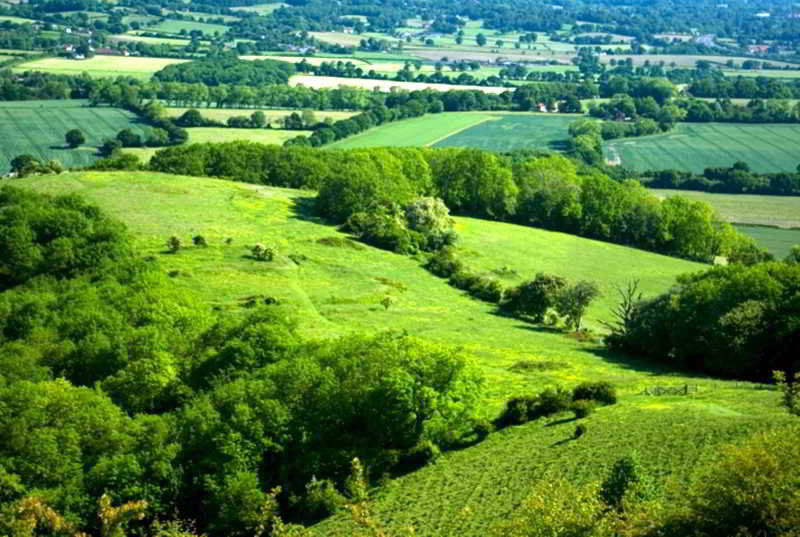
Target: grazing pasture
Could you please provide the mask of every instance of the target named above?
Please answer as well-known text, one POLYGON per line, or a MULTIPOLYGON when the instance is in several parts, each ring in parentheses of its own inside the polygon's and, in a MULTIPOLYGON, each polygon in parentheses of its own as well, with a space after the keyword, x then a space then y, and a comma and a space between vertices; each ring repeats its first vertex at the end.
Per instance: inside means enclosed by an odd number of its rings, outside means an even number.
MULTIPOLYGON (((681 494, 692 473, 716 457, 721 443, 737 441, 762 428, 790 423, 794 419, 778 406, 779 394, 760 385, 718 380, 683 373, 607 351, 597 339, 580 341, 552 328, 537 326, 497 314, 491 305, 471 299, 421 268, 418 260, 361 245, 334 246, 323 238, 346 238, 333 227, 322 224, 308 212, 313 193, 198 178, 128 172, 122 173, 81 173, 26 178, 16 183, 42 192, 82 194, 128 224, 141 254, 157 256, 176 284, 199 292, 209 303, 222 308, 236 308, 244 296, 271 295, 298 318, 303 335, 325 337, 392 329, 437 342, 460 345, 486 377, 482 408, 488 418, 497 415, 507 398, 556 386, 570 388, 583 381, 604 379, 616 385, 621 399, 582 420, 588 431, 578 440, 573 439, 576 421, 566 414, 495 432, 478 445, 444 454, 436 463, 387 482, 374 499, 373 517, 393 535, 412 525, 419 536, 486 536, 494 522, 507 517, 536 481, 554 472, 577 483, 604 479, 616 459, 637 451, 642 467, 658 480, 657 497, 668 502, 671 494, 681 494), (186 247, 176 254, 164 254, 164 239, 174 234, 187 239, 200 232, 208 241, 208 248, 186 247), (260 241, 274 246, 278 257, 270 264, 256 264, 245 256, 246 246, 260 241), (688 385, 697 388, 688 395, 646 396, 645 389, 688 385), (379 304, 388 295, 396 299, 390 309, 379 304)), ((615 302, 613 286, 638 277, 647 296, 666 290, 678 274, 701 269, 703 265, 556 233, 467 218, 455 218, 461 241, 457 249, 469 268, 495 275, 511 286, 539 271, 599 281, 605 296, 589 312, 591 326, 608 317, 606 306, 615 302)), ((354 523, 344 512, 316 526, 319 535, 350 535, 354 523)))
MULTIPOLYGON (((225 122, 229 117, 240 116, 249 116, 259 109, 252 108, 245 109, 225 108, 197 108, 204 118, 225 122)), ((266 116, 268 121, 275 127, 281 119, 294 113, 301 113, 302 111, 294 109, 260 109, 266 116)), ((315 117, 319 121, 324 121, 329 118, 333 121, 350 118, 357 113, 355 112, 342 111, 314 110, 315 117)), ((174 118, 178 117, 191 108, 170 107, 166 109, 167 115, 174 118)))
POLYGON ((57 74, 77 75, 85 72, 94 78, 124 76, 128 76, 144 80, 149 80, 151 75, 169 65, 185 62, 189 60, 141 57, 108 56, 99 55, 83 60, 76 60, 65 58, 44 58, 17 65, 13 70, 18 72, 35 71, 57 74))
POLYGON ((645 137, 614 140, 605 144, 606 158, 618 157, 624 166, 640 171, 655 169, 675 169, 700 173, 707 167, 729 167, 737 161, 745 161, 754 171, 763 172, 794 171, 800 162, 800 156, 796 149, 800 143, 800 125, 775 124, 679 123, 674 130, 666 134, 645 137))
POLYGON ((141 123, 135 115, 122 109, 86 107, 84 101, 13 101, 0 103, 0 175, 10 171, 10 160, 21 154, 30 154, 41 161, 57 160, 67 167, 85 166, 97 159, 97 148, 105 138, 114 137, 121 129, 128 128, 135 132, 143 134, 147 127, 141 123), (80 129, 86 137, 86 143, 75 149, 69 149, 66 145, 64 137, 66 132, 74 128, 80 129))
POLYGON ((786 229, 765 226, 741 225, 735 225, 737 230, 755 239, 759 246, 769 251, 779 259, 785 258, 790 252, 793 246, 800 245, 800 228, 786 229))
POLYGON ((146 31, 149 31, 172 34, 180 34, 182 30, 186 33, 196 30, 202 31, 204 35, 212 36, 217 33, 220 35, 227 33, 228 27, 224 25, 198 22, 192 21, 165 20, 155 25, 146 27, 146 31))

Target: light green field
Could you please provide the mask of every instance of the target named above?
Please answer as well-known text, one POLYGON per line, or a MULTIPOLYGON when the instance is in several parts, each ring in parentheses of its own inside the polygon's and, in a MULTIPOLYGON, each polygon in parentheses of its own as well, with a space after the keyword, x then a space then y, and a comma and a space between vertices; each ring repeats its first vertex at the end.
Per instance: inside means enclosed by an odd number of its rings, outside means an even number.
MULTIPOLYGON (((301 135, 308 136, 312 131, 296 131, 269 129, 243 129, 208 127, 195 127, 186 129, 189 135, 187 144, 212 142, 218 143, 244 140, 259 143, 281 145, 288 139, 301 135)), ((125 152, 137 155, 143 162, 147 162, 161 148, 125 148, 125 152)))
POLYGON ((187 45, 191 42, 189 39, 183 39, 176 37, 172 38, 160 37, 150 37, 134 34, 136 33, 127 33, 125 34, 117 34, 110 36, 110 40, 117 41, 140 42, 150 44, 163 44, 183 47, 187 45))
POLYGON ((129 128, 135 132, 143 133, 145 128, 134 114, 121 109, 109 108, 87 108, 84 101, 65 101, 16 101, 0 103, 0 175, 7 173, 10 169, 10 160, 21 154, 29 154, 44 162, 54 159, 68 167, 85 166, 97 159, 97 146, 101 145, 103 139, 115 136, 122 128, 129 128), (74 128, 79 128, 84 134, 87 140, 85 144, 75 149, 67 149, 64 137, 66 132, 74 128))
POLYGON ((32 24, 37 21, 30 19, 13 16, 0 16, 0 22, 11 22, 17 24, 32 24))
POLYGON ((254 12, 262 15, 270 13, 278 8, 286 6, 288 4, 280 3, 265 3, 261 4, 258 4, 246 6, 235 7, 231 8, 235 11, 245 11, 254 12))
MULTIPOLYGON (((753 384, 720 381, 687 375, 609 352, 598 342, 579 342, 563 334, 494 314, 492 306, 469 298, 423 270, 415 259, 367 247, 332 247, 318 243, 319 238, 344 236, 307 213, 311 193, 152 173, 93 173, 27 178, 15 183, 51 193, 80 192, 129 225, 141 254, 157 256, 166 271, 177 271, 173 282, 199 291, 213 304, 228 308, 242 298, 261 294, 279 298, 281 307, 298 315, 304 335, 326 337, 355 331, 400 330, 434 341, 462 346, 486 377, 484 412, 493 417, 509 396, 538 391, 549 385, 573 386, 583 380, 608 380, 620 388, 620 403, 600 409, 586 420, 588 433, 576 441, 570 440, 576 423, 567 419, 541 421, 495 433, 476 446, 445 454, 434 464, 389 482, 376 494, 374 516, 394 534, 410 524, 419 536, 484 537, 492 524, 508 516, 536 480, 553 471, 579 483, 604 477, 615 460, 636 450, 643 466, 663 482, 669 477, 678 485, 715 456, 720 443, 735 441, 756 430, 793 421, 778 405, 778 393, 753 384), (207 248, 187 248, 174 255, 164 254, 164 240, 173 233, 186 238, 202 233, 211 245, 207 248), (259 264, 245 257, 246 247, 258 241, 276 246, 277 260, 259 264), (696 385, 698 391, 688 396, 653 397, 641 394, 646 387, 696 385), (555 362, 557 369, 517 372, 511 367, 522 360, 555 362), (378 302, 389 294, 397 301, 386 311, 378 302)), ((508 267, 505 272, 520 272, 510 283, 541 270, 599 281, 604 290, 637 277, 649 294, 667 289, 678 273, 700 269, 701 265, 616 246, 544 231, 457 217, 456 222, 462 237, 460 251, 469 266, 485 270, 508 267)), ((342 515, 316 526, 321 535, 337 536, 349 534, 349 515, 342 515)), ((592 323, 607 316, 600 303, 590 313, 592 323)))
POLYGON ((754 171, 767 172, 794 171, 800 162, 800 156, 796 149, 800 141, 800 126, 783 124, 680 123, 668 134, 636 138, 615 140, 605 144, 605 153, 608 160, 618 156, 624 166, 640 171, 656 169, 675 169, 701 173, 705 168, 730 166, 737 161, 745 161, 754 171))
POLYGON ((225 23, 234 22, 240 20, 240 17, 228 15, 193 11, 180 11, 169 9, 162 9, 163 13, 173 14, 178 13, 187 17, 187 15, 196 19, 221 19, 225 21, 225 23))
MULTIPOLYGON (((235 116, 249 116, 258 109, 253 108, 245 109, 219 108, 199 108, 201 115, 205 118, 217 121, 225 121, 229 118, 235 116)), ((260 109, 267 117, 268 121, 275 127, 281 119, 294 113, 300 113, 295 109, 260 109)), ((343 119, 347 119, 358 113, 356 112, 340 111, 326 111, 314 111, 315 116, 318 121, 324 121, 329 118, 333 121, 343 119)), ((166 109, 168 117, 178 117, 191 108, 171 107, 166 109)))
POLYGON ((661 197, 666 197, 678 195, 706 202, 712 205, 723 218, 730 222, 744 224, 751 224, 767 226, 775 226, 787 228, 800 228, 800 197, 794 196, 780 196, 710 193, 686 190, 649 189, 661 197))
POLYGON ((427 89, 433 89, 439 91, 446 91, 454 89, 466 90, 467 89, 480 91, 492 94, 499 94, 510 90, 504 87, 442 84, 436 83, 409 82, 360 78, 353 78, 307 75, 298 74, 291 77, 289 81, 290 86, 303 86, 318 89, 344 86, 355 87, 386 92, 390 92, 394 88, 399 88, 411 91, 427 89))
POLYGON ((205 23, 190 21, 166 20, 152 26, 147 26, 146 31, 156 32, 172 34, 179 34, 183 29, 187 34, 193 30, 198 30, 202 31, 204 35, 213 35, 218 32, 220 36, 227 32, 228 27, 223 25, 205 23))
POLYGON ((460 130, 465 129, 480 123, 497 119, 494 114, 479 112, 446 112, 438 114, 430 114, 417 118, 388 123, 329 145, 328 147, 339 148, 374 147, 387 146, 427 146, 460 130))
POLYGON ((99 55, 83 60, 75 60, 64 58, 46 58, 24 63, 13 68, 15 72, 38 71, 56 74, 76 75, 85 72, 94 78, 124 76, 128 76, 144 80, 149 80, 152 74, 162 69, 168 65, 186 62, 187 60, 158 58, 111 56, 103 56, 99 55))
POLYGON ((800 79, 800 70, 777 70, 773 69, 761 70, 743 70, 727 69, 722 71, 724 75, 730 77, 756 77, 777 78, 800 79))

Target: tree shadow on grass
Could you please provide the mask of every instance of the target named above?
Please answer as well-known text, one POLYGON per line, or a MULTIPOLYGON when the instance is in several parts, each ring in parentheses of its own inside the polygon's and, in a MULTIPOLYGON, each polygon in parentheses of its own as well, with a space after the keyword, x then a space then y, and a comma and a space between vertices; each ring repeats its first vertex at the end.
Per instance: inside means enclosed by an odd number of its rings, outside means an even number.
POLYGON ((675 366, 657 361, 651 358, 640 357, 610 350, 603 346, 585 347, 585 351, 594 355, 609 363, 647 375, 658 376, 673 376, 685 378, 703 379, 710 378, 703 374, 688 370, 675 366))
POLYGON ((572 422, 577 421, 578 418, 574 416, 570 416, 572 417, 566 417, 546 423, 544 427, 551 427, 560 425, 572 422))
POLYGON ((572 436, 565 439, 555 442, 548 447, 556 447, 573 441, 577 440, 577 438, 573 436, 572 436))
POLYGON ((303 196, 297 196, 290 199, 291 203, 290 208, 293 218, 306 221, 323 224, 326 224, 325 220, 317 215, 315 209, 315 198, 303 196))
POLYGON ((568 140, 552 140, 547 143, 547 148, 554 151, 558 151, 562 152, 567 151, 568 147, 568 140))

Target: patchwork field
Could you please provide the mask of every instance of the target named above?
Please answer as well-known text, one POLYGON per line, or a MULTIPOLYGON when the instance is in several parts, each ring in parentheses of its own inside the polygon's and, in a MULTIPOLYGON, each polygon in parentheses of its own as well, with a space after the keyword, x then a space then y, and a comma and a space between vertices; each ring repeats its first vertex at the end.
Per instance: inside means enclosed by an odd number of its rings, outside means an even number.
MULTIPOLYGON (((150 173, 73 173, 22 179, 15 183, 48 193, 82 193, 128 224, 143 255, 157 256, 176 284, 200 291, 211 304, 234 309, 241 298, 261 293, 279 298, 282 308, 298 314, 304 335, 333 337, 353 331, 404 330, 415 336, 462 346, 487 378, 483 407, 487 416, 494 416, 509 396, 601 378, 619 386, 620 403, 600 409, 585 421, 589 430, 578 440, 571 440, 576 423, 568 419, 545 420, 505 430, 472 447, 447 453, 434 464, 386 483, 375 497, 374 516, 393 535, 412 525, 419 536, 485 537, 492 523, 509 515, 534 482, 553 472, 578 483, 603 478, 615 460, 636 451, 644 468, 659 478, 658 493, 668 501, 671 494, 681 494, 693 472, 715 457, 720 443, 736 441, 756 430, 788 423, 794 419, 778 407, 778 393, 757 384, 721 381, 685 374, 609 352, 597 341, 580 342, 554 331, 495 314, 491 306, 469 298, 423 270, 417 260, 354 243, 325 241, 319 239, 346 237, 307 212, 312 193, 150 173), (209 240, 209 248, 186 248, 174 255, 163 254, 165 238, 173 234, 187 238, 200 232, 209 240), (279 256, 271 263, 257 264, 243 255, 254 241, 275 245, 279 256), (646 387, 687 385, 697 388, 687 396, 650 396, 643 393, 646 387), (387 310, 378 303, 389 294, 397 303, 387 310), (543 367, 518 368, 523 360, 543 367)), ((639 277, 648 295, 667 289, 678 273, 701 269, 702 265, 556 233, 466 218, 455 218, 462 240, 458 249, 468 265, 482 271, 502 273, 510 285, 540 270, 600 281, 605 295, 589 314, 592 325, 608 316, 605 306, 614 302, 612 285, 639 277)), ((345 513, 315 527, 321 535, 348 535, 352 524, 345 513)))
POLYGON ((334 77, 307 75, 293 75, 288 83, 292 86, 301 85, 315 89, 345 86, 358 87, 368 89, 377 89, 388 93, 393 88, 399 88, 411 91, 415 90, 432 89, 440 91, 457 90, 476 90, 491 94, 499 94, 509 90, 509 88, 459 85, 413 82, 403 82, 380 80, 334 77))
POLYGON ((638 138, 617 140, 606 143, 605 150, 607 158, 619 157, 623 165, 635 170, 662 169, 670 168, 701 173, 705 167, 729 166, 738 161, 746 161, 753 170, 760 172, 794 171, 800 162, 800 154, 795 150, 800 142, 800 125, 765 124, 680 123, 668 134, 638 138))
POLYGON ((144 133, 146 126, 140 123, 135 115, 127 111, 113 108, 87 108, 84 101, 13 101, 0 103, 0 174, 6 174, 10 169, 10 160, 21 154, 30 154, 43 161, 54 159, 69 167, 87 165, 97 159, 96 147, 100 145, 103 139, 115 136, 122 128, 129 128, 135 132, 144 133), (67 148, 64 138, 66 132, 74 128, 82 129, 87 143, 75 149, 67 148))
POLYGON ((77 75, 85 72, 94 78, 105 77, 128 76, 144 80, 149 80, 152 74, 162 69, 168 65, 185 62, 190 60, 137 57, 109 56, 98 55, 84 60, 76 60, 64 58, 46 58, 24 63, 17 66, 12 70, 19 72, 30 71, 38 71, 57 74, 77 75))

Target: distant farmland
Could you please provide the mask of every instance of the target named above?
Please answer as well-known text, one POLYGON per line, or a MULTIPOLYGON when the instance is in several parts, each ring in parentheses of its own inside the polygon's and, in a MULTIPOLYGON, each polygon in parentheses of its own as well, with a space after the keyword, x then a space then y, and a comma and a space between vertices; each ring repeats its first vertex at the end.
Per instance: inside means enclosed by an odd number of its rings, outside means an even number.
POLYGON ((85 166, 97 159, 97 148, 105 138, 114 137, 121 129, 128 128, 137 133, 143 133, 147 127, 139 122, 135 115, 127 111, 114 108, 87 108, 84 101, 12 101, 0 103, 0 173, 7 173, 10 169, 10 160, 21 154, 29 154, 43 161, 54 159, 68 167, 85 166), (81 128, 86 138, 86 144, 76 149, 66 149, 64 137, 65 133, 74 128, 81 128))
POLYGON ((86 72, 93 77, 106 77, 129 76, 145 80, 149 80, 152 74, 171 64, 182 63, 189 60, 155 58, 112 56, 99 55, 83 60, 76 60, 65 58, 46 58, 24 63, 17 66, 12 70, 19 72, 30 71, 38 71, 56 74, 76 75, 86 72))
POLYGON ((381 91, 388 92, 395 87, 411 91, 427 89, 432 89, 440 91, 457 90, 476 90, 491 94, 498 94, 508 91, 513 91, 513 88, 476 86, 429 83, 415 82, 402 82, 398 81, 365 79, 307 75, 296 75, 290 78, 289 85, 294 86, 301 85, 315 89, 328 88, 335 88, 341 86, 359 87, 371 90, 377 88, 381 91))
POLYGON ((669 134, 616 140, 606 144, 606 158, 618 156, 623 165, 638 171, 653 169, 676 169, 700 173, 707 167, 730 166, 737 161, 747 162, 754 171, 767 172, 794 171, 800 162, 800 153, 796 150, 800 143, 800 126, 781 124, 681 123, 669 134))

